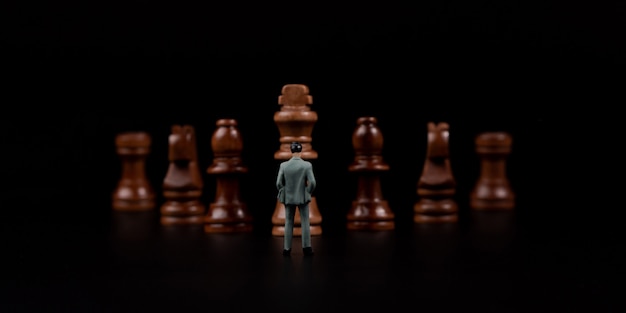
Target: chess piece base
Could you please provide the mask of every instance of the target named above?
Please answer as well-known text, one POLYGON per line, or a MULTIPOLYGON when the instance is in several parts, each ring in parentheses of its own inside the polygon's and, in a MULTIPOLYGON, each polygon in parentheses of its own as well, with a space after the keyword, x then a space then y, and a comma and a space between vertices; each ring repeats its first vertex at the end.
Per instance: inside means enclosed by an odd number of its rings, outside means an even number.
MULTIPOLYGON (((277 236, 284 236, 285 231, 284 226, 274 226, 272 229, 272 235, 277 236)), ((311 225, 310 228, 310 232, 312 236, 322 235, 322 230, 321 226, 317 225, 311 225)), ((297 226, 294 225, 293 231, 293 235, 294 237, 298 237, 302 235, 302 231, 301 227, 297 226)))
POLYGON ((470 207, 474 210, 512 210, 515 205, 513 200, 509 199, 482 199, 472 198, 470 201, 470 207))
POLYGON ((114 210, 121 211, 147 211, 151 210, 155 208, 155 204, 154 199, 139 199, 135 200, 127 199, 113 199, 112 206, 114 210))
POLYGON ((414 222, 417 223, 453 223, 458 221, 458 216, 457 214, 447 215, 435 216, 429 215, 415 214, 414 217, 414 222))
POLYGON ((347 216, 347 229, 352 230, 390 230, 395 228, 394 215, 389 208, 388 202, 384 200, 372 201, 366 201, 361 200, 357 201, 353 201, 351 209, 347 216))
POLYGON ((395 229, 395 225, 394 221, 347 221, 347 229, 350 230, 391 230, 395 229))
POLYGON ((240 202, 234 203, 212 203, 209 208, 209 211, 204 218, 205 228, 204 227, 206 233, 224 233, 245 232, 249 232, 253 230, 252 223, 252 218, 248 213, 246 205, 240 202))
POLYGON ((207 213, 204 218, 206 224, 250 224, 252 221, 252 217, 249 213, 246 204, 236 201, 232 201, 235 203, 222 203, 224 202, 214 203, 210 204, 209 209, 207 213))
POLYGON ((205 206, 199 202, 201 201, 194 200, 192 201, 167 201, 162 205, 160 210, 162 215, 181 217, 186 217, 190 216, 203 215, 205 210, 205 206))
POLYGON ((381 221, 392 220, 394 219, 394 215, 389 208, 388 202, 384 200, 372 201, 367 201, 360 200, 352 202, 352 207, 347 216, 348 221, 381 221))
POLYGON ((451 199, 443 199, 439 200, 427 199, 423 199, 414 205, 414 222, 419 223, 427 223, 450 222, 458 222, 458 207, 455 201, 451 199))
POLYGON ((160 220, 162 225, 201 225, 204 223, 204 219, 202 215, 197 215, 193 216, 161 216, 160 220))
POLYGON ((161 218, 160 220, 162 225, 180 225, 203 224, 204 220, 203 216, 205 208, 200 202, 196 200, 190 201, 167 201, 162 205, 160 210, 161 214, 161 218))
POLYGON ((249 232, 253 231, 253 226, 248 223, 212 223, 208 224, 205 224, 204 229, 205 233, 230 233, 245 232, 249 232))

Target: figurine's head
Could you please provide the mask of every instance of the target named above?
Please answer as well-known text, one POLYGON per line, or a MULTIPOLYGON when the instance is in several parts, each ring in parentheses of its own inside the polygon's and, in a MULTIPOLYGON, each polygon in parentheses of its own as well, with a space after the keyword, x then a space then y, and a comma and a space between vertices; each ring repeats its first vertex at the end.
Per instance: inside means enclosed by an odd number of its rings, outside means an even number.
POLYGON ((298 142, 292 142, 290 148, 292 153, 300 153, 302 150, 302 145, 298 142))

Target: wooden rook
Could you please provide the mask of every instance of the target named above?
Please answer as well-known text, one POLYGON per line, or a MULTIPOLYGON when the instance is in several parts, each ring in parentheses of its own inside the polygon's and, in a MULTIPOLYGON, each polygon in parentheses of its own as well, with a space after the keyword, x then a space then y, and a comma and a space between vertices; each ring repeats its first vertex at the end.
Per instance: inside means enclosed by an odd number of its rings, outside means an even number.
POLYGON ((384 162, 382 157, 383 139, 382 133, 377 125, 377 119, 374 117, 361 117, 357 119, 357 126, 353 133, 352 141, 355 152, 354 162, 348 167, 349 171, 358 174, 357 197, 352 203, 352 206, 347 215, 347 228, 351 230, 387 230, 394 229, 394 214, 390 209, 387 201, 383 198, 380 180, 380 174, 389 170, 389 165, 384 162))
POLYGON ((514 208, 514 201, 515 197, 514 193, 511 189, 509 181, 506 175, 506 159, 511 152, 512 138, 508 133, 502 132, 486 132, 477 136, 475 140, 476 152, 479 156, 481 160, 481 168, 480 175, 473 190, 470 194, 470 207, 475 210, 510 210, 514 208))
POLYGON ((121 177, 112 195, 112 209, 119 211, 146 211, 155 209, 155 194, 150 182, 147 178, 145 170, 146 163, 146 159, 150 152, 151 138, 149 134, 145 132, 125 132, 117 135, 115 140, 116 152, 120 158, 122 163, 122 172, 121 177))
MULTIPOLYGON (((280 144, 279 150, 275 152, 274 157, 277 160, 283 161, 291 158, 290 144, 294 141, 299 141, 302 145, 302 153, 301 157, 306 160, 317 159, 318 155, 316 151, 312 149, 312 136, 313 127, 319 117, 316 112, 311 110, 309 106, 312 104, 312 97, 309 93, 309 89, 306 85, 298 84, 288 84, 283 86, 282 93, 278 99, 278 103, 282 108, 274 114, 274 121, 278 128, 280 136, 279 140, 280 144)), ((322 231, 321 225, 322 217, 318 209, 316 197, 313 195, 309 206, 310 228, 311 235, 321 235, 322 231)), ((284 205, 277 200, 274 212, 272 218, 273 227, 272 234, 276 236, 284 236, 285 210, 284 205)), ((301 236, 301 229, 299 208, 295 211, 293 236, 301 236)))
POLYGON ((456 182, 452 174, 449 156, 449 125, 444 122, 436 124, 430 121, 427 126, 428 131, 427 142, 427 153, 422 173, 417 186, 417 193, 420 198, 414 206, 414 222, 419 223, 457 222, 458 218, 458 208, 457 204, 453 198, 456 190, 456 182))
POLYGON ((166 200, 162 205, 160 210, 161 214, 161 223, 165 225, 186 224, 197 224, 202 225, 205 212, 205 207, 200 200, 202 193, 203 183, 198 163, 196 140, 195 132, 193 126, 187 125, 173 125, 169 137, 169 165, 168 170, 162 184, 163 195, 166 200))
POLYGON ((213 162, 206 171, 217 178, 215 200, 210 205, 204 220, 205 232, 212 233, 247 232, 252 230, 252 217, 249 212, 246 203, 242 200, 240 192, 240 179, 242 175, 248 172, 248 168, 243 164, 241 156, 243 146, 243 142, 237 125, 237 121, 233 119, 219 119, 216 123, 217 127, 212 136, 211 145, 214 156, 213 162))

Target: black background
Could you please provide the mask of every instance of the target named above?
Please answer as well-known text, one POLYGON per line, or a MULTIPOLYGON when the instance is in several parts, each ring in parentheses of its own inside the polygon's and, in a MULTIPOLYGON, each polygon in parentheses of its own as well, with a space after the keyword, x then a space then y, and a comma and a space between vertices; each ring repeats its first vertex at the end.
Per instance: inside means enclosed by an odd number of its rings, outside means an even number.
MULTIPOLYGON (((385 139, 384 156, 392 169, 384 175, 384 193, 400 216, 409 216, 426 150, 426 122, 446 122, 451 125, 450 144, 453 172, 458 182, 458 201, 465 202, 478 174, 478 160, 473 151, 473 138, 482 131, 508 131, 514 136, 514 151, 509 160, 509 175, 521 201, 557 201, 551 192, 603 188, 587 177, 597 169, 592 160, 616 146, 606 138, 619 130, 619 115, 614 107, 622 100, 620 67, 624 60, 622 5, 606 3, 590 6, 572 2, 464 2, 446 1, 404 5, 390 3, 383 6, 347 4, 325 7, 291 3, 267 5, 239 3, 208 4, 151 2, 24 4, 14 7, 6 31, 6 97, 2 122, 7 167, 1 168, 8 197, 47 194, 72 202, 72 198, 103 199, 109 197, 120 175, 113 144, 116 133, 142 129, 153 136, 152 153, 147 161, 147 172, 157 191, 167 169, 167 137, 172 124, 190 124, 196 128, 201 169, 211 164, 210 139, 218 118, 236 118, 244 141, 243 157, 251 172, 243 180, 244 196, 263 228, 275 193, 273 183, 278 161, 272 159, 280 137, 272 115, 281 108, 276 102, 284 83, 308 84, 319 119, 313 129, 313 147, 320 154, 315 163, 320 182, 317 194, 328 223, 340 223, 353 197, 355 177, 346 171, 354 156, 350 139, 359 116, 376 116, 385 139)), ((585 209, 554 206, 549 213, 586 216, 585 209)), ((205 175, 205 202, 211 201, 215 179, 205 175)), ((93 211, 64 209, 70 219, 93 211)), ((53 210, 38 210, 41 215, 53 210)))
MULTIPOLYGON (((508 160, 508 175, 518 198, 520 218, 540 236, 559 241, 590 263, 574 267, 603 291, 606 282, 585 268, 605 268, 609 274, 624 274, 615 257, 623 255, 620 240, 619 206, 608 199, 620 190, 607 176, 620 180, 619 150, 609 136, 619 133, 618 107, 622 104, 621 67, 624 63, 624 9, 616 3, 581 3, 561 1, 432 1, 406 5, 387 3, 383 5, 356 3, 323 7, 300 3, 268 4, 126 1, 122 2, 22 3, 12 8, 4 30, 5 96, 1 117, 3 145, 2 188, 4 237, 15 252, 6 255, 21 270, 40 261, 34 255, 68 253, 65 249, 54 250, 55 242, 83 236, 82 245, 102 236, 110 227, 110 196, 120 175, 119 160, 115 154, 114 136, 121 131, 149 131, 154 142, 145 167, 160 199, 160 185, 167 169, 167 138, 172 124, 190 124, 196 128, 200 167, 204 171, 212 161, 210 141, 217 119, 236 118, 244 143, 243 159, 250 173, 242 178, 242 194, 255 220, 255 235, 264 236, 270 232, 276 193, 274 183, 278 162, 272 156, 279 146, 279 134, 272 115, 281 108, 276 102, 283 84, 299 83, 308 85, 319 117, 312 134, 313 146, 320 156, 313 161, 318 182, 317 196, 326 234, 343 234, 346 214, 355 195, 356 177, 346 169, 353 159, 351 136, 359 116, 375 116, 384 137, 383 157, 392 169, 382 175, 383 193, 395 213, 399 230, 411 230, 412 206, 426 151, 426 122, 449 122, 451 163, 458 185, 456 198, 466 221, 468 196, 480 170, 472 139, 482 131, 507 131, 514 137, 513 152, 508 160), (584 246, 604 256, 594 258, 584 246), (34 246, 48 247, 32 253, 34 246)), ((204 203, 212 201, 216 180, 204 173, 204 203)), ((68 263, 49 261, 38 273, 55 273, 54 266, 68 263)), ((26 297, 30 279, 13 294, 26 297)))

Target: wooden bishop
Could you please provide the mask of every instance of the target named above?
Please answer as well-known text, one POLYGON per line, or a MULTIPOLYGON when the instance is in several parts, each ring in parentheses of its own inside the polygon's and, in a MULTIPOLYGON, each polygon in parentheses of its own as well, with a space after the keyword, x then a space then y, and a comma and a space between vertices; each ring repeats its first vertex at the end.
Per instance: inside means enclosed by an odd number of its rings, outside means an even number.
POLYGON ((162 184, 163 195, 166 200, 162 205, 160 210, 161 214, 161 223, 165 225, 182 224, 202 224, 205 211, 205 206, 201 203, 200 198, 202 194, 203 183, 198 164, 198 160, 195 131, 192 125, 173 125, 171 128, 171 133, 168 139, 169 145, 169 165, 168 170, 162 184))
POLYGON ((208 174, 215 175, 217 181, 215 199, 210 205, 204 220, 205 232, 210 233, 251 232, 253 228, 253 220, 246 203, 242 199, 240 191, 240 177, 249 171, 243 163, 241 155, 243 148, 243 141, 235 119, 219 119, 216 123, 217 127, 212 135, 211 144, 214 157, 212 163, 207 170, 208 174))
POLYGON ((427 141, 427 153, 421 176, 418 182, 417 193, 420 198, 414 206, 414 222, 419 223, 444 222, 456 222, 458 219, 458 207, 453 197, 456 191, 456 182, 452 174, 449 155, 449 125, 444 122, 436 124, 430 121, 427 126, 428 132, 427 141))
POLYGON ((348 167, 349 171, 358 174, 357 194, 356 199, 352 202, 352 206, 347 215, 347 228, 351 230, 387 230, 394 229, 394 214, 390 209, 387 201, 383 198, 380 180, 380 174, 389 170, 389 165, 382 159, 383 137, 375 117, 361 117, 357 119, 357 126, 352 135, 352 141, 355 152, 354 162, 348 167))
MULTIPOLYGON (((283 161, 291 158, 290 144, 294 141, 299 141, 302 145, 302 153, 301 157, 306 160, 317 159, 318 155, 316 151, 312 149, 312 136, 313 127, 319 117, 316 112, 311 110, 309 106, 312 104, 312 97, 309 93, 309 89, 306 85, 300 84, 288 84, 283 86, 282 93, 278 98, 278 103, 282 108, 274 114, 274 121, 278 128, 280 136, 280 149, 274 153, 274 159, 283 161)), ((311 235, 320 235, 322 231, 321 225, 322 217, 318 209, 316 197, 313 195, 309 206, 310 228, 311 235)), ((285 206, 277 200, 275 208, 272 218, 273 227, 272 234, 276 236, 284 236, 285 210, 285 206)), ((293 236, 301 236, 300 212, 296 209, 294 221, 294 225, 293 236)))

